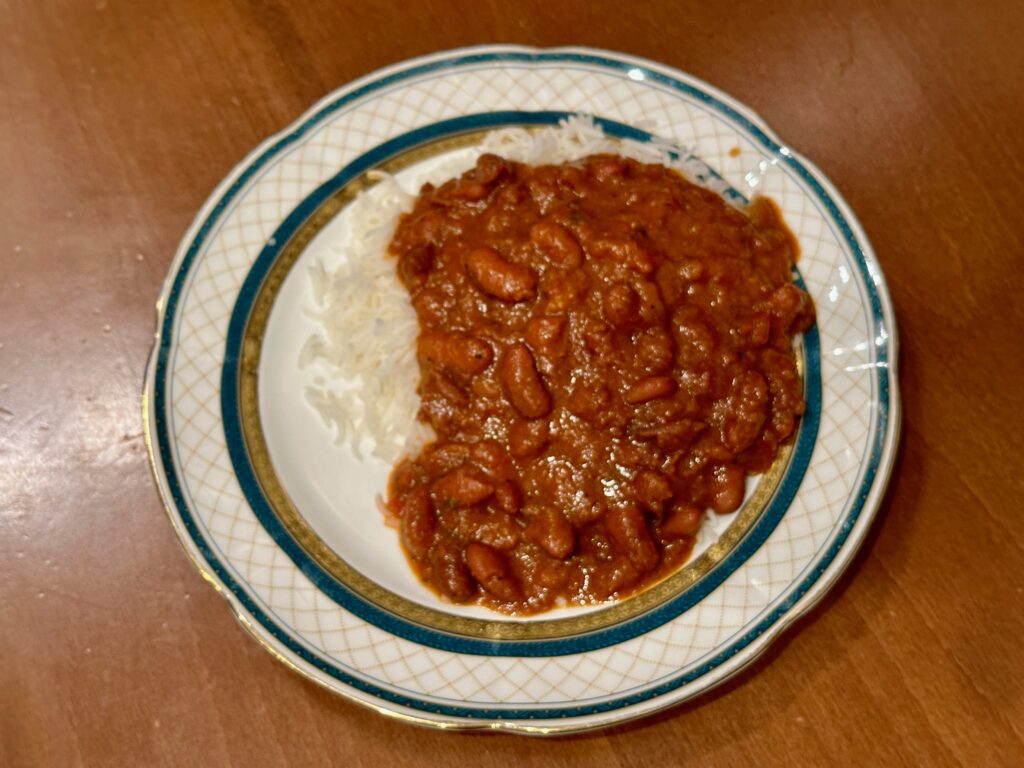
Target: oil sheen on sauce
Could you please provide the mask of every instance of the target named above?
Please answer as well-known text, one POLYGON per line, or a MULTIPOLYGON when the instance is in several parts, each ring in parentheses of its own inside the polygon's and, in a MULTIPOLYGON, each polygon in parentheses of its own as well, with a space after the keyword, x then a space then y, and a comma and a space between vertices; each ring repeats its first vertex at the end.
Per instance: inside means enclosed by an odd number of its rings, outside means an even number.
POLYGON ((706 510, 729 514, 742 504, 746 475, 766 471, 805 410, 792 340, 815 322, 812 301, 791 279, 796 245, 771 201, 759 200, 742 212, 668 168, 600 154, 572 164, 529 166, 484 154, 471 171, 438 187, 424 186, 411 212, 401 218, 389 249, 419 320, 420 418, 433 426, 437 439, 392 469, 387 507, 399 524, 403 548, 421 581, 449 601, 481 604, 511 615, 527 615, 565 604, 592 604, 628 595, 667 576, 688 560, 706 510))

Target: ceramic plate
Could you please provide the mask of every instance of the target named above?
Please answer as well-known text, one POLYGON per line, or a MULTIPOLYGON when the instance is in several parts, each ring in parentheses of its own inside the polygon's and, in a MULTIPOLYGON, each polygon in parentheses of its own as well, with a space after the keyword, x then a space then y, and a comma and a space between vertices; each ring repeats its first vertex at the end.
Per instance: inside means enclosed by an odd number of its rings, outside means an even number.
POLYGON ((877 509, 892 463, 899 422, 895 364, 895 331, 889 297, 874 255, 855 217, 820 170, 781 143, 752 111, 694 77, 652 62, 598 50, 485 47, 446 52, 389 67, 338 90, 245 159, 210 197, 182 242, 159 304, 158 337, 149 367, 143 408, 156 479, 175 530, 198 569, 229 602, 245 627, 277 658, 325 687, 386 714, 425 725, 548 733, 582 730, 636 718, 706 691, 742 668, 827 591, 855 553, 877 509), (548 126, 572 114, 590 115, 611 137, 671 143, 686 158, 693 177, 739 203, 760 192, 776 200, 802 248, 797 275, 817 303, 817 325, 802 338, 799 349, 808 407, 795 439, 769 472, 750 484, 743 508, 704 532, 695 558, 677 574, 632 598, 608 606, 561 610, 521 620, 442 603, 416 581, 374 502, 385 487, 389 464, 352 453, 305 401, 309 372, 298 367, 299 353, 316 326, 310 318, 309 267, 345 258, 335 245, 347 235, 352 196, 372 183, 369 169, 387 169, 412 188, 439 163, 471 162, 483 132, 502 126, 548 126))

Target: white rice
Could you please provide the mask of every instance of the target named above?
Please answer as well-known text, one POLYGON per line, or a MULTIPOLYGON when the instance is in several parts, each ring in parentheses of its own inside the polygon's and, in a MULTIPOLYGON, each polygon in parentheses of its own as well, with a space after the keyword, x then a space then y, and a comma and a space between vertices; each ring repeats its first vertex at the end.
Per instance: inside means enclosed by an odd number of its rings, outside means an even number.
POLYGON ((329 271, 321 260, 309 268, 312 293, 312 314, 320 329, 305 342, 298 365, 307 371, 306 399, 334 432, 336 442, 347 444, 359 458, 367 448, 372 455, 391 463, 433 437, 430 428, 415 419, 420 404, 416 389, 419 377, 415 351, 418 323, 407 292, 398 280, 395 262, 385 254, 399 215, 410 209, 415 196, 403 190, 393 178, 384 175, 375 186, 356 197, 348 213, 351 224, 345 241, 331 245, 343 257, 336 271, 329 271))
POLYGON ((684 150, 662 143, 610 139, 590 117, 571 117, 558 125, 531 131, 519 128, 500 129, 487 135, 477 149, 415 177, 415 188, 404 188, 396 178, 377 172, 378 183, 358 196, 347 213, 351 224, 347 237, 332 246, 341 263, 333 272, 320 261, 310 268, 313 315, 320 329, 306 341, 297 364, 307 373, 305 396, 334 434, 337 442, 347 444, 359 458, 366 452, 389 463, 416 451, 434 436, 430 427, 416 420, 420 402, 416 391, 419 375, 415 352, 418 323, 407 292, 397 277, 395 261, 385 253, 400 214, 410 210, 421 185, 428 181, 437 185, 471 168, 481 153, 490 152, 515 161, 536 164, 571 162, 595 153, 615 153, 644 162, 668 165, 692 177, 702 171, 684 150))

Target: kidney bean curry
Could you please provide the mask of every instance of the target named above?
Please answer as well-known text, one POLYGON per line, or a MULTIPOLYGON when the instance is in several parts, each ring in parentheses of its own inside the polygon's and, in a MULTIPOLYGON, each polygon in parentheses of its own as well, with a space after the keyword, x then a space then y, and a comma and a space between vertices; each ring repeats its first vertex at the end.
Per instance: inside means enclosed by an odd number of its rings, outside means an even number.
POLYGON ((792 339, 815 322, 811 299, 792 282, 796 245, 770 200, 756 200, 744 213, 666 167, 603 154, 560 165, 530 166, 484 154, 470 171, 437 187, 425 184, 411 212, 401 217, 389 249, 419 320, 420 418, 432 425, 437 439, 397 465, 391 474, 387 507, 400 526, 402 544, 420 580, 451 602, 482 604, 507 614, 528 615, 559 605, 591 604, 631 594, 669 575, 688 559, 707 509, 730 514, 743 503, 746 476, 767 470, 806 409, 792 339))

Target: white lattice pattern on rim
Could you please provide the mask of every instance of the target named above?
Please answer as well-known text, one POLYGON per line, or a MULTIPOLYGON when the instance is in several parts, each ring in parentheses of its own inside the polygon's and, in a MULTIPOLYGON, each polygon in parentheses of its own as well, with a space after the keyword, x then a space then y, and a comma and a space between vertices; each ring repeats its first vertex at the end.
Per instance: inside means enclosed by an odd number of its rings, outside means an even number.
POLYGON ((461 655, 420 646, 366 624, 318 591, 258 524, 233 474, 220 419, 219 387, 226 333, 232 305, 249 268, 280 221, 315 188, 364 151, 409 130, 463 114, 502 110, 575 110, 633 124, 642 116, 641 127, 691 148, 739 190, 748 190, 745 173, 767 160, 742 133, 701 104, 655 84, 585 67, 490 63, 474 70, 438 71, 368 96, 332 114, 261 172, 236 199, 204 244, 183 292, 169 378, 173 439, 187 495, 206 536, 264 609, 294 631, 312 651, 388 689, 411 691, 424 700, 516 705, 585 701, 648 687, 697 663, 775 603, 834 533, 837 519, 858 478, 871 421, 861 405, 871 400, 871 362, 874 344, 859 275, 849 254, 801 183, 778 165, 759 177, 760 188, 778 201, 803 250, 800 268, 818 308, 824 387, 820 437, 798 498, 764 546, 741 568, 689 612, 645 635, 609 648, 558 658, 511 658, 461 655))

